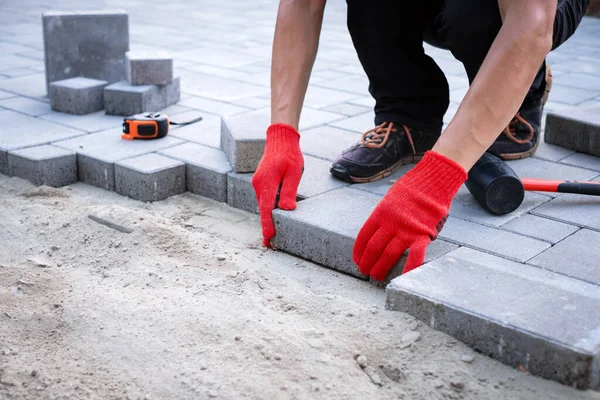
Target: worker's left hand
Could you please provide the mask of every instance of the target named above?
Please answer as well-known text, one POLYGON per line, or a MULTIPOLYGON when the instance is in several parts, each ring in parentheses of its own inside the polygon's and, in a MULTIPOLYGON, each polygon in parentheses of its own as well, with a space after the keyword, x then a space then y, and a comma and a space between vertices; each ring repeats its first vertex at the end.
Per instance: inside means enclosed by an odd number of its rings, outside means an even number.
POLYGON ((379 281, 384 280, 391 268, 398 262, 405 250, 410 249, 403 273, 409 272, 423 263, 427 246, 440 232, 448 215, 450 204, 462 184, 466 181, 467 175, 464 169, 455 162, 436 152, 428 151, 423 158, 416 166, 393 185, 371 214, 359 233, 354 246, 353 257, 362 274, 369 275, 379 281))

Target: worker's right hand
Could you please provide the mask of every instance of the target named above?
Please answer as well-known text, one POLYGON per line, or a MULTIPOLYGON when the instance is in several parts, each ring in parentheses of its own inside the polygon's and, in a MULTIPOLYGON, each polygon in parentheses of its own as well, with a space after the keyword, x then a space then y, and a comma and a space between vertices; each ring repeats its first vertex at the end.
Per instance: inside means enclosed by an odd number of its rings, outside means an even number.
POLYGON ((261 220, 264 246, 269 247, 270 241, 275 235, 275 229, 272 217, 272 212, 276 205, 277 196, 279 191, 279 198, 278 207, 284 210, 292 210, 296 208, 296 195, 303 171, 304 162, 299 143, 300 135, 294 128, 288 125, 279 123, 269 126, 266 135, 266 144, 262 159, 252 179, 252 184, 256 193, 261 220))

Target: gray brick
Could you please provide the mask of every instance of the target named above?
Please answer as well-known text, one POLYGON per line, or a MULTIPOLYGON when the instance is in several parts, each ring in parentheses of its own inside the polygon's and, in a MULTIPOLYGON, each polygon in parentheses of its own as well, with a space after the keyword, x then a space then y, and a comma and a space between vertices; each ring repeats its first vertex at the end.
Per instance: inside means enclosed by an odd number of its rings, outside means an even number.
POLYGON ((560 241, 573 233, 579 229, 578 227, 549 219, 529 214, 526 214, 509 222, 502 226, 502 229, 549 242, 549 243, 554 244, 560 241))
POLYGON ((8 110, 0 110, 0 138, 0 173, 8 175, 8 151, 13 150, 47 144, 55 141, 84 135, 86 133, 51 122, 28 116, 8 110))
POLYGON ((43 32, 46 67, 46 82, 47 88, 51 82, 79 76, 107 81, 111 83, 117 82, 126 78, 126 69, 125 54, 129 49, 129 39, 128 16, 125 11, 118 10, 114 11, 56 12, 43 12, 43 32))
POLYGON ((221 145, 221 117, 219 116, 193 111, 195 112, 184 113, 170 119, 179 122, 184 122, 193 119, 198 116, 202 116, 202 120, 193 124, 179 127, 173 125, 170 135, 174 137, 211 147, 220 149, 221 145))
POLYGON ((256 196, 252 186, 251 181, 253 174, 251 173, 237 173, 233 172, 228 174, 227 189, 227 202, 229 206, 253 213, 258 214, 258 206, 256 196))
POLYGON ((78 180, 111 191, 115 191, 115 173, 114 162, 154 152, 185 143, 182 140, 168 136, 164 138, 155 140, 137 140, 131 141, 121 140, 119 130, 110 129, 105 131, 90 134, 64 141, 55 142, 54 145, 72 150, 77 153, 78 171, 78 180))
POLYGON ((186 143, 181 145, 169 148, 157 153, 165 156, 176 159, 185 163, 186 167, 186 185, 189 192, 203 196, 218 201, 223 202, 227 202, 227 175, 231 170, 230 164, 222 150, 200 145, 193 143, 186 143))
POLYGON ((51 112, 51 108, 49 104, 44 102, 20 96, 9 98, 0 101, 0 107, 17 111, 35 117, 47 114, 51 112))
POLYGON ((144 52, 133 52, 131 51, 126 54, 127 58, 127 75, 129 82, 133 85, 164 85, 170 83, 173 79, 173 59, 166 54, 155 52, 150 53, 144 52))
POLYGON ((592 156, 580 153, 576 153, 563 159, 559 162, 569 165, 571 165, 586 169, 592 170, 600 172, 600 157, 592 156))
MULTIPOLYGON (((379 201, 379 197, 369 193, 359 191, 349 188, 342 188, 299 202, 296 210, 291 211, 275 210, 273 214, 277 233, 274 242, 276 248, 280 249, 334 269, 357 276, 362 276, 352 259, 352 251, 357 234, 379 201)), ((453 247, 441 240, 436 240, 428 248, 428 260, 440 253, 453 247)), ((395 275, 405 260, 404 256, 399 262, 400 266, 395 269, 395 275)))
POLYGON ((221 131, 221 146, 225 153, 232 167, 235 172, 255 172, 264 151, 266 136, 265 130, 270 124, 270 119, 266 114, 262 113, 257 114, 253 112, 232 117, 224 118, 222 122, 221 131))
POLYGON ((180 77, 175 77, 170 83, 163 85, 159 85, 159 89, 166 92, 165 96, 166 98, 166 104, 161 108, 166 108, 179 102, 181 97, 181 81, 180 77))
POLYGON ((142 201, 158 201, 185 192, 186 188, 186 175, 185 164, 174 159, 156 154, 146 154, 137 157, 121 161, 115 164, 115 187, 117 193, 142 201))
POLYGON ((545 141, 565 148, 592 155, 600 156, 600 106, 595 108, 579 110, 570 110, 562 112, 549 113, 546 119, 545 134, 545 141))
POLYGON ((594 196, 590 196, 573 194, 563 194, 558 197, 532 211, 533 214, 575 225, 600 231, 600 213, 598 209, 598 197, 594 196))
POLYGON ((598 367, 600 343, 597 333, 600 329, 600 287, 537 268, 513 262, 462 247, 392 282, 386 289, 388 309, 409 313, 437 330, 447 333, 480 352, 513 367, 521 366, 533 374, 582 389, 599 388, 600 379, 598 367), (494 298, 490 302, 490 292, 494 298))
POLYGON ((77 182, 77 165, 75 152, 50 145, 41 145, 43 146, 32 147, 8 152, 8 167, 10 175, 19 177, 28 180, 36 185, 44 185, 54 187, 60 187, 77 182))
POLYGON ((528 237, 462 220, 450 216, 439 236, 444 239, 456 244, 463 245, 518 261, 523 262, 528 260, 550 247, 549 243, 528 237))
POLYGON ((116 115, 127 116, 147 112, 154 112, 166 107, 166 101, 165 92, 161 91, 158 86, 152 85, 136 86, 130 85, 127 81, 123 81, 107 86, 104 91, 104 100, 106 113, 109 115, 116 115))
POLYGON ((115 128, 115 130, 119 130, 122 126, 123 120, 123 116, 114 116, 106 115, 104 111, 101 111, 81 116, 57 112, 51 112, 42 116, 41 119, 50 121, 89 133, 102 131, 111 128, 115 128))
POLYGON ((104 89, 109 83, 105 81, 79 77, 59 81, 50 83, 49 88, 49 95, 52 109, 62 112, 78 115, 82 115, 91 113, 104 109, 104 89))
POLYGON ((600 258, 600 249, 597 244, 600 243, 600 232, 582 229, 562 241, 529 261, 528 263, 552 271, 595 284, 600 286, 600 270, 598 267, 598 261, 600 258))
POLYGON ((300 143, 302 151, 306 154, 332 161, 336 159, 341 153, 345 149, 356 143, 360 140, 360 135, 354 132, 329 126, 321 126, 300 132, 301 136, 300 143))

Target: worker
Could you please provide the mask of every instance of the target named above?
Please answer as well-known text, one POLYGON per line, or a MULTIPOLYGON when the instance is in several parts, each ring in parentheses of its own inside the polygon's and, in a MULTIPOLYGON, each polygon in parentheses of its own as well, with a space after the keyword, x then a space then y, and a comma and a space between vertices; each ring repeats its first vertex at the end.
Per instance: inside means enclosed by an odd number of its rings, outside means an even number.
MULTIPOLYGON (((358 234, 353 250, 353 259, 363 274, 382 281, 408 248, 409 252, 403 273, 422 265, 428 244, 435 239, 443 227, 452 201, 474 163, 488 150, 505 159, 518 159, 533 155, 539 143, 542 108, 551 85, 551 75, 545 61, 547 54, 567 40, 575 31, 585 12, 589 0, 383 0, 377 1, 347 0, 347 25, 360 62, 369 80, 369 92, 375 98, 374 127, 365 132, 358 143, 345 150, 332 164, 331 173, 337 177, 353 183, 370 182, 387 176, 404 163, 417 162, 415 167, 395 182, 378 204, 358 234), (433 59, 424 53, 423 42, 449 51, 464 65, 470 86, 454 117, 442 133, 442 119, 449 104, 449 88, 445 75, 433 59)), ((299 143, 299 119, 313 64, 316 56, 326 0, 280 0, 273 45, 271 76, 271 126, 267 128, 265 151, 252 181, 258 199, 264 242, 267 247, 275 233, 272 214, 278 196, 278 207, 285 210, 295 210, 297 189, 303 172, 303 158, 299 143)))

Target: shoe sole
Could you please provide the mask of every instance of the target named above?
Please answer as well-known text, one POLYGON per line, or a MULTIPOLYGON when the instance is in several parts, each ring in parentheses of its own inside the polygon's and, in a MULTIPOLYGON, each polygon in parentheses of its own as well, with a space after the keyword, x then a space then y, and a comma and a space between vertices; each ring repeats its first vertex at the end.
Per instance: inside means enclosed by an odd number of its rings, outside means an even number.
POLYGON ((424 155, 424 153, 417 154, 402 158, 397 163, 386 169, 374 175, 367 177, 357 177, 350 175, 346 169, 341 166, 335 167, 331 166, 330 173, 336 177, 350 183, 365 183, 374 182, 385 178, 393 174, 395 170, 404 165, 411 163, 416 163, 422 159, 424 155))

